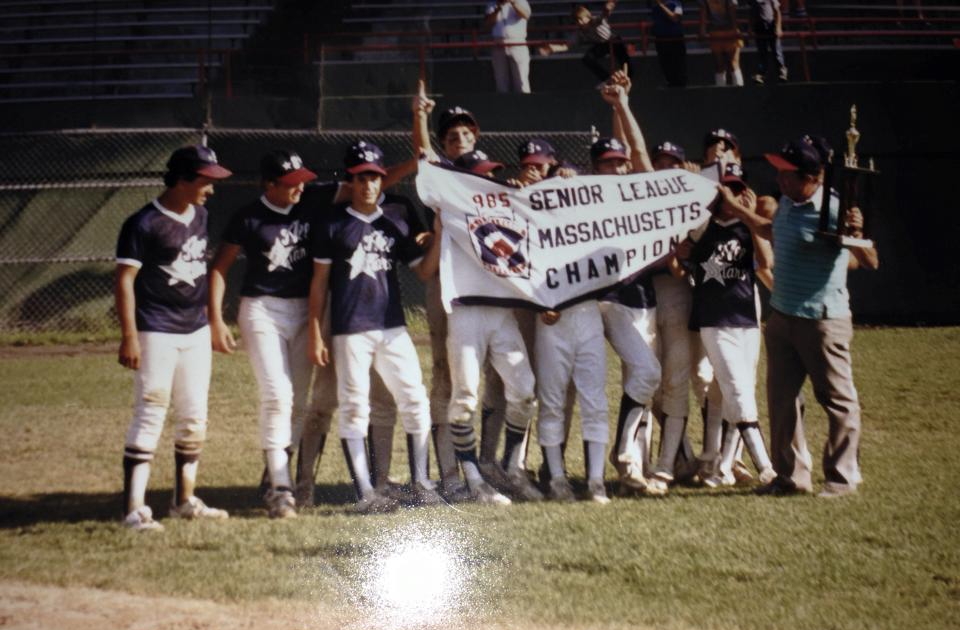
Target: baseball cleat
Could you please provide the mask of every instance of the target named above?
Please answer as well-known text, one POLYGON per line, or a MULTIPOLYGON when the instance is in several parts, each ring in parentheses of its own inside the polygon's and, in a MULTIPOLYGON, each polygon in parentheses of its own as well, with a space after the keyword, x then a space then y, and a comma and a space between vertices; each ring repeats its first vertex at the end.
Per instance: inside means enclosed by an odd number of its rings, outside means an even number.
POLYGON ((669 491, 669 483, 656 475, 649 479, 645 492, 646 495, 657 497, 662 497, 667 495, 669 491))
POLYGON ((716 488, 721 486, 723 481, 722 477, 718 475, 708 475, 710 476, 703 477, 702 480, 703 485, 708 488, 716 488))
POLYGON ((123 526, 131 530, 140 532, 147 531, 161 531, 164 529, 163 525, 152 519, 152 511, 149 506, 143 505, 130 513, 123 519, 123 526))
POLYGON ((278 519, 297 518, 296 504, 293 494, 287 489, 272 489, 267 492, 265 499, 268 509, 268 514, 270 518, 278 519))
POLYGON ((772 482, 778 475, 772 467, 763 470, 759 474, 759 481, 761 485, 765 485, 772 482))
POLYGON ((735 479, 736 484, 746 484, 751 483, 755 480, 753 475, 743 462, 738 461, 734 461, 732 468, 732 472, 735 479))
POLYGON ((406 498, 412 505, 419 506, 432 506, 445 504, 446 502, 437 491, 433 483, 428 481, 429 485, 419 482, 415 482, 411 484, 410 491, 406 498))
POLYGON ((219 520, 226 519, 230 516, 227 511, 222 509, 214 508, 207 506, 199 497, 191 496, 186 502, 178 506, 171 505, 169 512, 170 518, 177 518, 189 520, 201 519, 210 520, 219 520))
POLYGON ((390 497, 377 491, 374 491, 364 497, 362 497, 352 506, 351 511, 360 514, 383 514, 395 511, 399 506, 398 502, 390 497))
POLYGON ((830 482, 825 482, 822 490, 817 495, 818 498, 825 499, 833 499, 853 495, 857 493, 857 487, 849 484, 841 484, 830 482))
POLYGON ((479 504, 494 505, 509 505, 512 503, 510 499, 498 491, 485 481, 482 481, 475 486, 470 488, 470 495, 472 500, 479 504))
POLYGON ((611 500, 607 495, 605 486, 602 480, 588 480, 587 493, 589 500, 595 503, 603 505, 609 504, 611 500))
POLYGON ((542 492, 534 485, 526 471, 519 469, 509 471, 506 476, 510 486, 510 492, 514 497, 523 501, 541 501, 544 497, 542 492))
POLYGON ((506 473, 500 465, 496 462, 479 462, 478 468, 484 480, 500 492, 508 492, 512 489, 512 484, 508 478, 506 473))
POLYGON ((471 494, 469 489, 465 483, 458 478, 450 478, 452 479, 442 480, 440 491, 442 497, 449 503, 459 503, 471 500, 471 494))
POLYGON ((620 484, 634 490, 643 490, 648 486, 648 481, 643 474, 642 466, 633 462, 630 462, 624 466, 624 471, 620 476, 620 484))
POLYGON ((557 477, 550 480, 549 485, 549 491, 547 496, 551 501, 568 502, 573 502, 577 500, 570 484, 566 477, 557 477))

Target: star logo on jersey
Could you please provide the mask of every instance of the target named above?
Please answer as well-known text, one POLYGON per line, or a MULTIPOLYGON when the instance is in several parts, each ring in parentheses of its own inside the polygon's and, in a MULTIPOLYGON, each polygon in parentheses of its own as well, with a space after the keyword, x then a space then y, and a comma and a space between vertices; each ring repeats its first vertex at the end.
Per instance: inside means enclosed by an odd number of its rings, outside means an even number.
POLYGON ((746 273, 735 265, 744 255, 745 251, 737 239, 732 239, 724 243, 718 243, 713 253, 701 266, 705 273, 703 281, 715 280, 725 287, 725 280, 742 280, 746 273))
POLYGON ((390 270, 392 265, 389 254, 396 240, 387 236, 378 230, 365 235, 347 261, 351 268, 349 279, 353 279, 360 275, 365 274, 372 278, 376 278, 378 273, 390 270))
POLYGON ((263 252, 268 261, 267 272, 272 272, 278 269, 292 270, 294 264, 306 256, 306 249, 303 244, 306 240, 309 228, 308 224, 295 221, 287 227, 282 229, 275 238, 270 250, 263 252))
POLYGON ((207 271, 206 256, 207 240, 192 236, 183 244, 177 257, 170 265, 160 266, 160 269, 170 276, 168 283, 171 287, 180 282, 187 284, 192 287, 196 287, 196 280, 205 276, 207 271))

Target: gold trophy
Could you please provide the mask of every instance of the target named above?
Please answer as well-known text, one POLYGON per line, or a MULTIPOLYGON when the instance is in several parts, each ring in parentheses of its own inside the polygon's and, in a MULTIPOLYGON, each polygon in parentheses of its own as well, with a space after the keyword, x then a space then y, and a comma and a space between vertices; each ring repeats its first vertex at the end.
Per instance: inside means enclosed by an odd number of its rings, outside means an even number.
POLYGON ((866 235, 869 228, 868 211, 873 198, 873 187, 879 172, 874 168, 873 159, 870 159, 866 168, 860 167, 856 147, 862 135, 857 127, 857 107, 854 103, 850 110, 850 126, 846 132, 847 149, 843 163, 835 172, 831 153, 825 168, 824 194, 820 211, 820 227, 818 234, 822 237, 835 242, 842 247, 872 247, 875 243, 866 235), (863 236, 855 237, 850 234, 846 222, 847 213, 854 207, 859 208, 864 220, 863 236), (839 209, 835 222, 832 217, 829 206, 833 181, 837 175, 839 194, 839 209))

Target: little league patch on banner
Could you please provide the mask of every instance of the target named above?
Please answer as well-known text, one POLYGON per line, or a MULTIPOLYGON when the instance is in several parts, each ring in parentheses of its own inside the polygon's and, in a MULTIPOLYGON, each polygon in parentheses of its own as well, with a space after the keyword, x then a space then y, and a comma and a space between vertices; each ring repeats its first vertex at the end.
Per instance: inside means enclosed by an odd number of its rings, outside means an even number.
POLYGON ((580 176, 568 179, 554 178, 520 189, 480 176, 421 161, 415 186, 423 203, 439 212, 443 226, 440 267, 443 304, 448 311, 452 304, 484 304, 558 310, 585 299, 597 297, 668 255, 672 246, 710 218, 709 208, 717 196, 716 182, 681 169, 620 176, 580 176))

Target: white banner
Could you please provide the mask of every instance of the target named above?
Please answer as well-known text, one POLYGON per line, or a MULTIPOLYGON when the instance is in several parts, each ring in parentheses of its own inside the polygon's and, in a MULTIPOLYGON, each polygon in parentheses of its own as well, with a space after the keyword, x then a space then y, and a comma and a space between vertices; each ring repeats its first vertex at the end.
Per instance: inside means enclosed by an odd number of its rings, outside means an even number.
POLYGON ((440 273, 444 306, 458 304, 490 304, 559 309, 588 298, 601 296, 612 287, 665 257, 671 246, 710 218, 709 206, 717 196, 716 182, 681 169, 621 176, 593 175, 567 179, 554 178, 520 189, 487 178, 421 161, 415 185, 422 202, 440 213, 443 227, 440 273))

